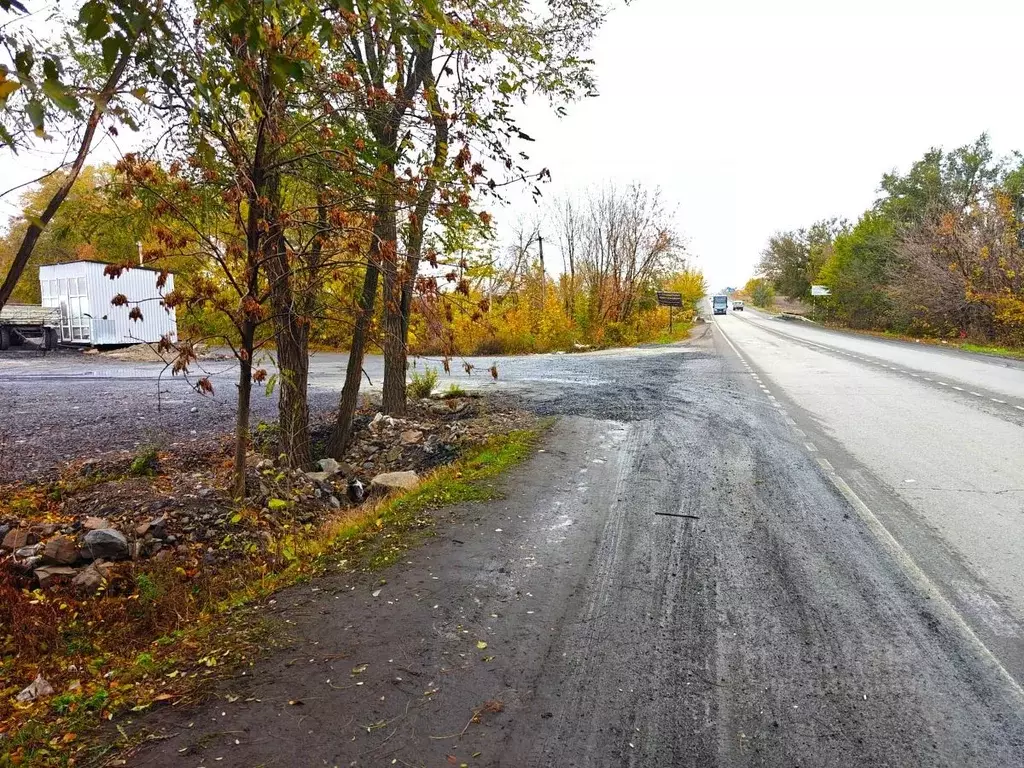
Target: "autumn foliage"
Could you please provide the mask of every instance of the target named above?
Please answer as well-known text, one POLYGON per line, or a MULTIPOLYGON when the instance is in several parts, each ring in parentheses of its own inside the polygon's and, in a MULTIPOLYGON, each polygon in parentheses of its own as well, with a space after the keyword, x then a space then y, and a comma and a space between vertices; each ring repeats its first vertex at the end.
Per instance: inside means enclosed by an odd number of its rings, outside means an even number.
POLYGON ((823 319, 854 327, 1018 347, 1024 346, 1024 167, 1019 156, 996 158, 984 134, 974 143, 948 152, 932 148, 905 173, 891 172, 882 178, 880 199, 853 225, 837 219, 819 223, 806 230, 776 234, 766 248, 759 270, 777 291, 791 297, 808 298, 812 282, 827 286, 833 295, 815 300, 816 311, 823 319))

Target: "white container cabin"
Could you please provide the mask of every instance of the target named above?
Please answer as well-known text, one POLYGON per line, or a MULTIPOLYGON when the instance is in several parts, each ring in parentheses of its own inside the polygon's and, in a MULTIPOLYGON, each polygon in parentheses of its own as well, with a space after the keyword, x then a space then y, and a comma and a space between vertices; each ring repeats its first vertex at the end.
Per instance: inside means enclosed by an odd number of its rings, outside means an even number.
POLYGON ((110 346, 157 342, 167 334, 173 342, 177 340, 177 328, 174 310, 162 306, 162 297, 172 291, 174 286, 174 275, 168 275, 163 289, 156 286, 160 271, 135 266, 124 270, 119 277, 112 279, 103 273, 108 264, 88 261, 77 261, 40 267, 39 276, 43 307, 60 308, 59 340, 64 343, 98 346, 110 346), (124 306, 112 306, 111 301, 117 294, 123 294, 130 302, 124 306), (142 320, 132 320, 128 314, 136 305, 141 310, 142 320))

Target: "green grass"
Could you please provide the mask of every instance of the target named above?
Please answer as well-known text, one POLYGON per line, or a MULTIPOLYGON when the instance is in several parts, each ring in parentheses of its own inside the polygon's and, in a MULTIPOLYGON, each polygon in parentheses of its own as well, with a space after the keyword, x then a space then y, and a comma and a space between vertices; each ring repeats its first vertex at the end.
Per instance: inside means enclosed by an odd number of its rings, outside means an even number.
POLYGON ((464 397, 469 397, 468 392, 458 384, 453 382, 443 393, 443 398, 448 399, 464 397))
POLYGON ((156 448, 152 447, 148 447, 143 449, 134 456, 128 470, 128 475, 136 477, 154 476, 157 472, 158 460, 158 456, 156 448))
POLYGON ((535 430, 519 430, 494 438, 460 461, 437 470, 416 490, 402 495, 387 498, 358 518, 344 523, 332 533, 328 547, 320 556, 328 562, 342 554, 346 560, 358 559, 363 567, 382 568, 397 562, 403 553, 432 532, 435 520, 430 511, 461 503, 485 501, 497 497, 496 486, 489 481, 528 458, 532 454, 539 432, 535 430))
POLYGON ((1017 348, 1012 348, 1000 346, 993 346, 981 345, 973 343, 958 343, 954 345, 960 349, 971 352, 998 356, 1015 359, 1024 359, 1024 350, 1017 348))
POLYGON ((662 334, 648 343, 659 344, 669 344, 687 340, 689 337, 693 324, 686 321, 675 321, 671 334, 666 327, 662 334))

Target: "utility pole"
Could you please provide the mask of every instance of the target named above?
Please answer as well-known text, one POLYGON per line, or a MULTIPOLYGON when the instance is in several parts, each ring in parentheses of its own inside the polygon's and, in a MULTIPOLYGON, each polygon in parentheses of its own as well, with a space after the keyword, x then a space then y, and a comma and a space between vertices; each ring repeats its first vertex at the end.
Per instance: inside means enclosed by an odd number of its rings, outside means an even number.
POLYGON ((538 232, 539 252, 540 264, 541 268, 542 292, 542 296, 546 299, 546 275, 544 262, 543 241, 543 236, 538 232))
POLYGON ((537 234, 537 241, 541 248, 541 284, 546 294, 548 289, 548 273, 544 271, 544 236, 539 231, 537 234))

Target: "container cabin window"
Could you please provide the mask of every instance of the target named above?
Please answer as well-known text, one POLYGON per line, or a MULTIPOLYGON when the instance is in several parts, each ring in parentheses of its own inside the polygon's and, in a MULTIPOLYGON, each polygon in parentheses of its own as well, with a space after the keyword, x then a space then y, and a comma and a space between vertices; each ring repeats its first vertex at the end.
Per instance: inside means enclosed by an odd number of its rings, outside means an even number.
POLYGON ((57 305, 60 309, 60 334, 63 341, 72 340, 71 324, 68 293, 68 280, 65 278, 61 278, 56 281, 57 285, 57 305))
POLYGON ((69 278, 69 298, 72 340, 89 340, 91 336, 91 330, 89 304, 87 292, 87 283, 85 277, 69 278))
POLYGON ((87 281, 83 276, 49 281, 48 287, 44 281, 44 305, 60 307, 60 337, 66 341, 87 341, 91 339, 91 324, 89 300, 87 293, 87 281))

